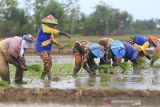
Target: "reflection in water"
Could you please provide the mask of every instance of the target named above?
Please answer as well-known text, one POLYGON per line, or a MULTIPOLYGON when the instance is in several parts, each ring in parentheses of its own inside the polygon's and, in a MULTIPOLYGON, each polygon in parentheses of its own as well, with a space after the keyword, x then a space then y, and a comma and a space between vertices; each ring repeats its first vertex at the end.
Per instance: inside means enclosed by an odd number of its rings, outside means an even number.
POLYGON ((12 86, 20 87, 24 87, 33 88, 33 87, 37 88, 37 87, 41 88, 46 87, 64 89, 83 88, 88 88, 103 89, 109 88, 128 89, 143 89, 160 90, 160 70, 156 68, 148 68, 140 71, 142 72, 138 74, 136 73, 130 72, 122 74, 113 74, 111 78, 107 78, 106 75, 107 74, 96 76, 91 77, 87 75, 83 76, 74 77, 70 76, 63 77, 63 76, 60 77, 61 79, 57 81, 42 80, 40 79, 32 78, 28 78, 25 80, 29 82, 27 84, 19 85, 12 84, 12 86))

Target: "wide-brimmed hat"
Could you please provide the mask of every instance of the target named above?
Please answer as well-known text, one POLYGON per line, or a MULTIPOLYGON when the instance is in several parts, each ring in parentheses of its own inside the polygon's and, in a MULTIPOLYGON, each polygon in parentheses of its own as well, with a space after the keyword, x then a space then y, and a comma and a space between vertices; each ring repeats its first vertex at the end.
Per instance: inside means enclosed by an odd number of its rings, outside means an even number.
POLYGON ((104 55, 104 50, 103 49, 99 44, 95 43, 90 43, 89 48, 90 46, 91 52, 94 56, 98 58, 102 58, 104 55))
POLYGON ((118 40, 114 40, 111 45, 111 49, 114 54, 118 57, 121 58, 125 55, 126 51, 125 47, 122 42, 118 40))
POLYGON ((56 24, 58 24, 58 20, 52 15, 51 14, 41 20, 41 23, 52 24, 58 25, 56 24))

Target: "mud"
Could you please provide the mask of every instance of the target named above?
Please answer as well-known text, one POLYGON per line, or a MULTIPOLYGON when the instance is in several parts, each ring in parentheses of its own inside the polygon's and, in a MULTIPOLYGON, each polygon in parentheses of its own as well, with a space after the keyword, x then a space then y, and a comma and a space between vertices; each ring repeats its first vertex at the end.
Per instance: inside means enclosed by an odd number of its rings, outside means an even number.
MULTIPOLYGON (((42 107, 40 106, 55 107, 63 107, 64 105, 67 107, 131 107, 135 106, 146 107, 158 107, 160 103, 159 101, 160 97, 160 68, 154 68, 148 67, 143 69, 138 72, 129 71, 124 73, 118 73, 114 74, 110 77, 104 75, 98 74, 97 76, 91 77, 85 71, 80 75, 76 77, 72 77, 71 75, 60 75, 52 74, 53 81, 48 81, 47 79, 43 80, 39 79, 39 77, 24 77, 24 80, 27 81, 27 84, 18 85, 13 82, 11 83, 11 87, 6 88, 2 87, 0 89, 0 107, 5 105, 15 107, 19 106, 20 107, 31 107, 35 106, 42 107)), ((56 61, 58 63, 74 63, 74 60, 72 56, 67 56, 53 55, 53 61, 56 61)), ((41 62, 40 58, 37 56, 27 56, 27 62, 33 62, 31 63, 41 62)))
POLYGON ((74 105, 78 104, 80 107, 80 105, 101 106, 110 105, 108 101, 108 100, 112 100, 113 105, 117 106, 118 107, 120 105, 126 105, 131 106, 135 103, 137 103, 142 106, 144 105, 148 105, 152 106, 153 105, 155 106, 160 104, 159 100, 160 98, 160 91, 156 91, 146 90, 145 91, 139 90, 120 90, 114 89, 110 90, 90 89, 68 89, 64 90, 60 89, 42 88, 15 88, 12 87, 8 88, 1 88, 0 91, 0 97, 1 101, 0 102, 4 104, 6 101, 12 103, 10 102, 29 103, 31 104, 36 103, 41 103, 43 104, 48 103, 65 105, 66 104, 74 105), (123 103, 122 104, 123 101, 127 101, 123 103))

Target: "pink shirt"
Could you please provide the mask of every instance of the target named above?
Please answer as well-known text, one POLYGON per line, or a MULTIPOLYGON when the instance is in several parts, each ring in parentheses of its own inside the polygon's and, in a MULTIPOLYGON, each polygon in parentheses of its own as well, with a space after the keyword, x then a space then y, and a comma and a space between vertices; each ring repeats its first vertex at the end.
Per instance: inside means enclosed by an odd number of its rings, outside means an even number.
POLYGON ((20 52, 21 45, 22 37, 14 36, 15 37, 8 38, 1 41, 2 42, 4 43, 6 48, 10 55, 11 55, 17 58, 20 52))

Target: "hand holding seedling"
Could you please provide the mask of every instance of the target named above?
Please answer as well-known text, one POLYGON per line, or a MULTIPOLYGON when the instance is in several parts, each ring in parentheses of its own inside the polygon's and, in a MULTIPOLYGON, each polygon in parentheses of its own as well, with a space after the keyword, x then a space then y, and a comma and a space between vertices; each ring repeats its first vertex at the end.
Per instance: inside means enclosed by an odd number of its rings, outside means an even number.
POLYGON ((59 42, 58 45, 57 45, 59 50, 64 48, 59 42))

